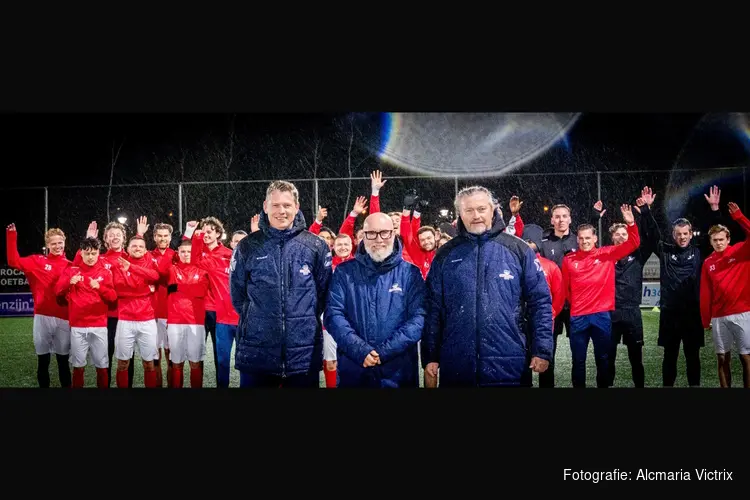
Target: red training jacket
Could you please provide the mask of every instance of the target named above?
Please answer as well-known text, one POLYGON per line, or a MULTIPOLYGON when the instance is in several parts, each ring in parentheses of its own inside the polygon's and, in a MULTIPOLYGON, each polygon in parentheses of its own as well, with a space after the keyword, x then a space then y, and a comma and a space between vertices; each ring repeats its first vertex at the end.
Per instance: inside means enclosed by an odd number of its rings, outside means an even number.
POLYGON ((159 267, 160 276, 155 286, 156 290, 152 297, 152 305, 157 319, 167 319, 167 287, 170 276, 170 270, 174 262, 178 259, 177 252, 168 247, 163 253, 157 248, 149 252, 153 262, 159 267))
POLYGON ((560 313, 564 305, 566 299, 563 284, 562 272, 558 266, 552 261, 543 257, 538 252, 536 255, 541 265, 547 282, 551 292, 552 302, 553 319, 560 313))
POLYGON ((182 262, 178 262, 171 267, 169 275, 168 285, 177 285, 177 291, 168 294, 168 309, 167 318, 168 324, 197 325, 203 325, 205 318, 205 301, 209 288, 209 279, 207 271, 194 264, 186 264, 182 262))
POLYGON ((704 328, 709 328, 712 319, 750 311, 750 242, 750 221, 740 212, 731 213, 732 218, 738 222, 746 234, 746 240, 727 247, 723 252, 719 253, 715 251, 708 256, 703 263, 700 284, 700 306, 701 316, 704 328))
POLYGON ((68 266, 60 277, 56 285, 56 294, 66 299, 69 305, 69 321, 70 327, 82 328, 107 327, 109 304, 116 302, 117 296, 114 286, 114 280, 112 272, 104 267, 99 259, 92 267, 85 264, 68 266), (70 279, 76 275, 81 275, 84 279, 71 286, 70 279), (92 288, 89 280, 96 280, 99 284, 99 288, 92 288))
MULTIPOLYGON (((119 257, 127 258, 127 253, 122 250, 119 251, 109 250, 104 253, 99 255, 99 260, 104 268, 113 271, 113 278, 114 276, 114 269, 120 267, 118 260, 119 257)), ((116 301, 113 303, 109 304, 108 311, 108 317, 114 318, 118 318, 118 302, 116 301)), ((73 264, 77 266, 83 265, 83 261, 79 249, 74 258, 73 264)))
POLYGON ((6 251, 8 266, 24 273, 31 289, 34 305, 34 314, 48 316, 68 320, 69 315, 68 306, 58 303, 55 288, 57 281, 70 262, 64 255, 58 256, 37 254, 20 258, 17 248, 17 231, 6 231, 6 251))
POLYGON ((586 252, 579 249, 566 255, 563 260, 562 273, 565 293, 571 305, 570 316, 580 316, 615 310, 615 265, 617 261, 629 255, 639 247, 640 239, 636 223, 627 226, 628 240, 620 245, 605 246, 586 252))
POLYGON ((112 267, 115 287, 118 297, 118 319, 126 321, 147 321, 155 319, 151 296, 154 292, 154 285, 158 281, 160 272, 148 254, 138 259, 128 256, 122 256, 131 263, 128 271, 123 271, 119 263, 112 267))
POLYGON ((217 323, 238 326, 239 316, 232 305, 229 287, 229 268, 233 251, 220 242, 212 251, 207 248, 202 237, 194 234, 192 240, 191 263, 208 272, 208 276, 210 284, 210 293, 213 298, 217 323))

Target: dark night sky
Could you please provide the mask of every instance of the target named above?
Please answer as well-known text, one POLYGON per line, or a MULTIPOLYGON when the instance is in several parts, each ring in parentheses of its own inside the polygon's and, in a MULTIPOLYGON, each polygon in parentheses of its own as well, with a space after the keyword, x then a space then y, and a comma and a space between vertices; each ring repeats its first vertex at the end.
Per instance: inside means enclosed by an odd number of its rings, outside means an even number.
MULTIPOLYGON (((299 166, 309 152, 310 138, 324 137, 327 143, 318 177, 346 177, 345 145, 338 127, 332 124, 338 115, 265 114, 234 116, 237 145, 231 172, 224 172, 219 155, 227 138, 232 115, 173 114, 169 115, 107 114, 70 115, 0 114, 0 147, 3 152, 3 187, 36 186, 104 185, 108 183, 112 144, 125 138, 113 183, 178 182, 180 151, 190 151, 182 169, 183 180, 192 181, 312 177, 299 166)), ((742 127, 726 128, 727 120, 708 119, 702 114, 584 114, 569 134, 566 147, 558 146, 517 171, 521 173, 640 170, 701 169, 740 164, 747 162, 746 139, 742 127), (674 164, 682 150, 682 160, 674 164)), ((595 182, 575 178, 537 176, 526 180, 501 179, 487 180, 487 185, 503 199, 514 191, 527 200, 525 208, 528 221, 545 224, 542 205, 561 201, 585 208, 597 197, 595 182)), ((193 187, 185 191, 184 219, 214 215, 224 219, 229 229, 243 227, 251 215, 259 211, 264 185, 237 184, 229 186, 193 187)), ((58 225, 73 233, 82 233, 91 219, 106 223, 106 188, 86 190, 49 190, 50 226, 58 225)), ((4 225, 12 221, 29 229, 19 244, 23 249, 38 248, 44 226, 43 191, 4 192, 0 207, 4 225)), ((112 194, 113 202, 162 220, 178 206, 175 187, 137 191, 130 188, 112 194)), ((428 194, 434 207, 451 205, 453 182, 392 180, 382 201, 384 210, 397 209, 404 190, 414 187, 428 194)), ((741 188, 730 191, 740 179, 710 173, 708 178, 687 178, 681 180, 690 196, 675 209, 691 216, 704 208, 702 195, 709 183, 718 182, 739 202, 744 201, 741 188), (691 182, 698 189, 690 191, 691 182)), ((629 197, 646 182, 657 185, 662 192, 675 180, 670 174, 608 176, 602 198, 629 197)), ((337 228, 354 199, 346 207, 346 182, 321 183, 321 204, 329 206, 330 224, 337 228)), ((386 176, 419 174, 383 164, 363 149, 355 161, 362 166, 352 172, 354 177, 366 177, 374 168, 382 168, 386 176)), ((305 218, 312 219, 312 187, 299 184, 305 218)), ((369 194, 369 182, 355 181, 353 196, 369 194)), ((675 215, 664 211, 663 220, 675 215)))
MULTIPOLYGON (((195 143, 209 131, 226 132, 229 120, 228 115, 201 115, 187 114, 165 115, 7 115, 0 117, 0 140, 7 162, 15 166, 13 175, 6 179, 6 186, 107 183, 112 142, 127 138, 122 152, 123 168, 138 171, 138 158, 146 158, 170 145, 195 143), (44 179, 37 174, 42 165, 56 165, 54 169, 46 169, 44 179)), ((583 116, 570 134, 569 142, 573 149, 591 148, 606 161, 608 157, 629 164, 629 168, 668 169, 701 115, 691 114, 592 114, 583 116)), ((307 115, 279 114, 275 115, 244 115, 237 118, 237 127, 241 124, 245 136, 272 133, 281 134, 302 129, 312 130, 330 120, 327 115, 307 115)), ((738 161, 738 151, 723 147, 713 151, 717 162, 725 164, 738 161)), ((604 164, 604 169, 622 167, 604 164)), ((744 152, 739 150, 740 160, 744 152)))

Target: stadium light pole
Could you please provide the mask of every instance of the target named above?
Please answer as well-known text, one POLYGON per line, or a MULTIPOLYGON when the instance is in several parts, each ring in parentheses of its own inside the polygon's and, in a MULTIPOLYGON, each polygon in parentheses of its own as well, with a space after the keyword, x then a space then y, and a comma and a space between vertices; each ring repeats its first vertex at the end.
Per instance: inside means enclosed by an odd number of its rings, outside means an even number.
POLYGON ((44 211, 45 217, 45 233, 47 232, 48 228, 48 187, 44 186, 45 204, 44 211))
MULTIPOLYGON (((601 172, 597 170, 597 200, 601 200, 601 172)), ((602 226, 601 213, 598 219, 598 238, 602 239, 602 226)), ((601 242, 600 245, 601 247, 601 242)))
POLYGON ((183 202, 183 188, 182 183, 178 183, 178 227, 180 231, 182 231, 183 225, 183 212, 182 208, 183 202))

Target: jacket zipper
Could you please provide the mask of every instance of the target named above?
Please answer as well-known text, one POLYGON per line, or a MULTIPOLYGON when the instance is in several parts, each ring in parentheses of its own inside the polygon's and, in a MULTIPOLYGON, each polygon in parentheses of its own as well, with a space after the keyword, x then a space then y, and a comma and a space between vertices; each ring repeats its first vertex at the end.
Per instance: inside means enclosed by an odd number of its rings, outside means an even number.
POLYGON ((480 385, 480 329, 479 325, 481 297, 483 286, 480 286, 481 268, 480 264, 481 256, 481 239, 478 239, 477 248, 477 284, 476 307, 475 332, 476 356, 475 379, 475 383, 478 388, 480 385))
POLYGON ((285 312, 285 280, 286 269, 284 268, 283 249, 284 243, 282 239, 279 246, 279 266, 281 278, 281 288, 280 292, 281 296, 281 310, 282 342, 282 354, 281 352, 282 370, 281 377, 286 378, 285 366, 286 348, 285 312))

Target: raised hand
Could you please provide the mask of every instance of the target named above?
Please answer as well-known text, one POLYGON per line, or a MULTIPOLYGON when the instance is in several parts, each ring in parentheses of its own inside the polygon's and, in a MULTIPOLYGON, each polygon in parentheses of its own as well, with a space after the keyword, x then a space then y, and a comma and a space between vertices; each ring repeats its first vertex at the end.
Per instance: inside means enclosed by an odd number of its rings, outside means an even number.
POLYGON ((316 218, 316 220, 322 222, 327 216, 327 208, 321 207, 319 207, 318 212, 316 218))
POLYGON ((516 215, 520 210, 524 202, 520 201, 520 198, 515 195, 510 198, 509 204, 510 210, 512 215, 516 215))
POLYGON ((6 227, 6 230, 9 231, 16 231, 16 228, 14 223, 12 223, 6 227))
POLYGON ((378 170, 372 172, 370 176, 371 178, 371 187, 373 191, 379 191, 384 185, 387 181, 382 179, 382 173, 378 170))
POLYGON ((357 213, 358 215, 362 213, 366 208, 367 201, 365 197, 361 196, 359 196, 354 203, 353 212, 357 213))
POLYGON ((92 221, 87 228, 86 237, 97 238, 98 238, 98 226, 96 221, 92 221))
POLYGON ((714 185, 710 189, 709 195, 704 194, 704 196, 713 211, 719 210, 720 197, 721 191, 718 186, 714 185))
POLYGON ((147 218, 146 216, 142 216, 137 219, 137 234, 144 235, 148 230, 150 226, 147 223, 147 218))
POLYGON ((649 207, 649 209, 654 202, 656 197, 656 196, 650 187, 647 186, 642 189, 641 195, 640 199, 641 197, 649 207))
POLYGON ((621 206, 621 210, 623 217, 624 220, 627 225, 632 225, 635 221, 635 219, 630 205, 624 204, 621 206))
POLYGON ((251 233, 259 231, 259 224, 260 216, 259 214, 255 214, 251 219, 251 233))
POLYGON ((729 202, 728 204, 728 208, 730 215, 741 210, 737 204, 733 202, 729 202))
POLYGON ((602 211, 603 207, 603 203, 600 199, 594 204, 594 208, 598 213, 599 211, 599 216, 601 217, 606 213, 606 209, 602 211))
POLYGON ((638 213, 642 213, 641 212, 640 206, 641 207, 647 204, 646 203, 643 197, 639 197, 638 199, 637 197, 636 203, 633 207, 638 213))

